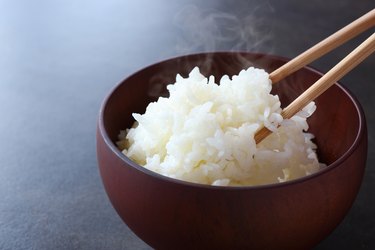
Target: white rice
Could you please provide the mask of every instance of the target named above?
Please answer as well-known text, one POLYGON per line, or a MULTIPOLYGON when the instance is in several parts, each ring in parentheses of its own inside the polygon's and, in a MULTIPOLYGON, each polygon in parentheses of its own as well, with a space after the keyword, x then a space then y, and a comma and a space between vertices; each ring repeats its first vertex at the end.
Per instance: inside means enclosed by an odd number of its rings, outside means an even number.
POLYGON ((175 84, 168 85, 169 98, 159 98, 157 102, 150 103, 147 108, 145 114, 132 114, 136 121, 133 128, 120 132, 118 145, 129 158, 146 168, 166 176, 192 182, 213 185, 256 185, 283 182, 308 175, 316 172, 321 168, 315 152, 316 146, 311 140, 314 135, 304 132, 309 128, 306 120, 315 110, 315 104, 311 103, 292 118, 283 120, 278 96, 270 94, 272 86, 269 76, 264 70, 251 67, 230 78, 224 75, 220 81, 220 85, 216 84, 213 75, 208 79, 202 75, 197 67, 190 72, 188 79, 177 75, 175 84), (275 132, 257 145, 254 140, 254 135, 262 125, 275 132))

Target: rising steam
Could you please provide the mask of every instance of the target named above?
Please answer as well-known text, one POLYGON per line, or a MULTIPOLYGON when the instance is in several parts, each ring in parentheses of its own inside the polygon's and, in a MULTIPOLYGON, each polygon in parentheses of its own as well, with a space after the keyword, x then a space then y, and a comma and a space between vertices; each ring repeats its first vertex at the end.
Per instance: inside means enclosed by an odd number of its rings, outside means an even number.
MULTIPOLYGON (((177 38, 175 50, 177 54, 194 54, 200 52, 205 52, 228 51, 235 52, 239 51, 248 52, 261 52, 272 53, 272 28, 268 20, 257 13, 260 9, 256 8, 251 9, 246 6, 246 15, 234 15, 234 14, 212 9, 203 9, 193 5, 189 5, 180 10, 174 17, 174 23, 180 32, 177 38)), ((194 62, 186 61, 184 63, 185 67, 179 72, 175 72, 171 69, 165 68, 161 72, 150 79, 149 92, 150 97, 168 96, 166 89, 166 85, 174 82, 173 80, 177 73, 185 75, 197 66, 194 62)), ((228 58, 228 67, 241 68, 237 65, 243 65, 250 66, 255 62, 250 62, 239 53, 231 62, 228 58)), ((204 74, 211 75, 212 67, 212 55, 208 53, 199 67, 204 74)), ((270 5, 266 7, 271 11, 273 11, 270 5)))
MULTIPOLYGON (((266 43, 271 41, 271 26, 263 19, 256 15, 257 8, 243 18, 235 15, 216 10, 201 9, 196 6, 186 6, 186 7, 176 14, 175 19, 175 24, 181 31, 181 35, 177 43, 176 49, 178 53, 185 53, 202 52, 223 50, 232 51, 258 51, 263 48, 266 43)), ((267 47, 268 54, 271 49, 267 47)))

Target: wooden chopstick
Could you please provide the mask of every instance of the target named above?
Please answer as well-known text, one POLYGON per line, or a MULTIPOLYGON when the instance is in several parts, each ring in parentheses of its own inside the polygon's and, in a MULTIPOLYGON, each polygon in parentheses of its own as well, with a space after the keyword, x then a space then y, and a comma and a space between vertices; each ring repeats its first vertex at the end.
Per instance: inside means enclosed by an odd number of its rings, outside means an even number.
MULTIPOLYGON (((284 109, 281 113, 284 119, 289 119, 309 103, 315 99, 324 92, 331 86, 375 51, 375 33, 374 33, 368 38, 335 66, 305 91, 297 98, 284 109)), ((272 132, 265 127, 263 127, 256 133, 254 139, 257 144, 260 142, 272 132)))
POLYGON ((269 77, 273 83, 277 83, 282 79, 327 53, 354 37, 372 27, 375 26, 375 8, 366 14, 362 16, 348 25, 341 29, 304 52, 279 68, 271 73, 269 77))

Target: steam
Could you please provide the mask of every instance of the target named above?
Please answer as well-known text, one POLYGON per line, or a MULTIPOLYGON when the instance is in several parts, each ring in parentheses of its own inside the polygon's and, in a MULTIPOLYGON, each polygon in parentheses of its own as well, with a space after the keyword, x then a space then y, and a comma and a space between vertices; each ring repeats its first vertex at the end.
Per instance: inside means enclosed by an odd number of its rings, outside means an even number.
MULTIPOLYGON (((193 5, 188 5, 175 14, 174 19, 174 24, 180 32, 177 38, 175 49, 177 54, 183 55, 201 52, 228 51, 235 52, 239 51, 248 52, 261 52, 272 53, 272 26, 267 19, 257 12, 264 12, 264 9, 256 8, 251 9, 249 6, 244 6, 245 15, 237 15, 213 9, 203 9, 193 5)), ((174 82, 175 75, 179 73, 186 76, 195 66, 199 66, 202 73, 207 76, 211 75, 212 59, 211 55, 207 54, 203 64, 197 65, 193 62, 184 62, 185 68, 180 72, 175 72, 171 69, 164 68, 162 72, 150 78, 148 95, 153 98, 161 96, 168 96, 166 89, 166 85, 174 82)), ((241 68, 237 65, 246 66, 253 66, 254 62, 250 62, 239 53, 231 62, 228 58, 228 68, 232 67, 241 68)), ((270 5, 266 4, 265 8, 272 12, 274 11, 270 5)))
MULTIPOLYGON (((176 14, 175 18, 175 24, 181 31, 181 36, 178 40, 176 48, 176 52, 185 54, 199 51, 201 52, 227 50, 228 51, 259 51, 265 47, 271 40, 271 26, 265 22, 264 18, 257 17, 256 13, 257 9, 255 9, 250 13, 244 17, 237 16, 224 12, 216 10, 201 9, 196 6, 191 5, 186 7, 176 14)), ((271 48, 267 48, 267 52, 270 52, 271 48)))

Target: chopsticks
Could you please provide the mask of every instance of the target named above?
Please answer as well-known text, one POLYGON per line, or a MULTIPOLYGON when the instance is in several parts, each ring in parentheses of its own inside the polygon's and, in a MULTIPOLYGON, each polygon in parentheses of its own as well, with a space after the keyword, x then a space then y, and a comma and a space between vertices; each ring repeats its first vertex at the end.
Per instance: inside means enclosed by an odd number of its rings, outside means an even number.
POLYGON ((341 45, 347 41, 370 28, 375 26, 375 8, 367 13, 333 34, 307 50, 279 68, 272 72, 269 76, 272 82, 272 83, 276 83, 299 69, 303 67, 322 56, 341 45))
MULTIPOLYGON (((374 33, 329 71, 318 80, 282 111, 281 114, 284 119, 289 119, 309 103, 327 90, 331 86, 375 51, 375 33, 374 33)), ((278 81, 316 59, 367 29, 375 26, 375 9, 368 13, 324 40, 281 67, 270 74, 271 82, 278 81)), ((254 139, 257 144, 259 143, 272 132, 265 127, 262 127, 255 135, 254 139)))

